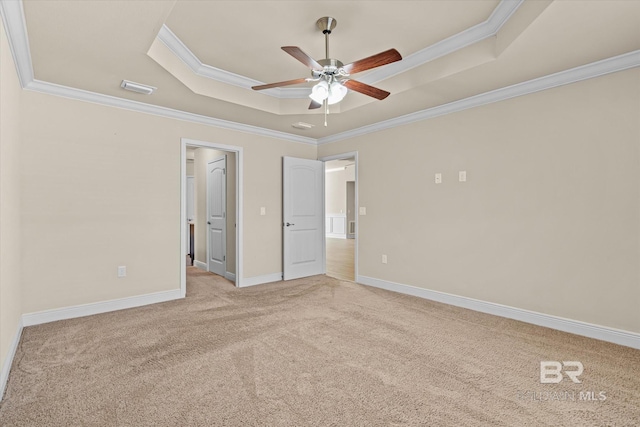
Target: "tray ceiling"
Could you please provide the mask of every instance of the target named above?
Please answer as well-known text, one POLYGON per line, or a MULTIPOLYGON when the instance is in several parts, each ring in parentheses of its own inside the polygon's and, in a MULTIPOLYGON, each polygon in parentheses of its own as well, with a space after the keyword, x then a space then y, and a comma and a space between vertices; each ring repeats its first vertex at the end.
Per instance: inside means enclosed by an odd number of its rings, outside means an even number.
POLYGON ((499 0, 353 1, 92 1, 26 1, 22 2, 34 79, 39 81, 278 132, 319 139, 365 127, 384 121, 439 107, 485 93, 639 50, 640 46, 640 1, 529 1, 499 0), (306 92, 311 84, 262 93, 248 89, 248 81, 267 83, 310 76, 306 68, 279 48, 286 45, 296 45, 316 59, 324 58, 324 38, 314 25, 320 16, 333 16, 339 22, 330 39, 330 56, 346 63, 395 47, 405 60, 353 77, 393 93, 381 102, 352 91, 330 114, 328 127, 324 127, 322 111, 309 112, 306 92), (158 87, 153 96, 125 92, 119 85, 125 79, 158 87), (296 129, 291 126, 301 121, 315 125, 310 129, 296 129))

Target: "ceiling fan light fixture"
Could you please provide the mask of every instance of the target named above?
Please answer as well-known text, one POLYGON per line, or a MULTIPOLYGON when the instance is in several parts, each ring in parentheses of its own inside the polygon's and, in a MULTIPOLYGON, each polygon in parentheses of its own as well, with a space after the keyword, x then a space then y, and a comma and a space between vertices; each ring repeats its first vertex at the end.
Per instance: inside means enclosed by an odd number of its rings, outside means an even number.
POLYGON ((347 88, 340 83, 335 80, 330 86, 329 95, 327 99, 328 104, 331 105, 335 104, 343 100, 346 95, 348 91, 347 88))
POLYGON ((329 97, 329 84, 325 81, 321 81, 313 87, 310 95, 309 96, 312 100, 318 103, 323 103, 323 101, 329 97))

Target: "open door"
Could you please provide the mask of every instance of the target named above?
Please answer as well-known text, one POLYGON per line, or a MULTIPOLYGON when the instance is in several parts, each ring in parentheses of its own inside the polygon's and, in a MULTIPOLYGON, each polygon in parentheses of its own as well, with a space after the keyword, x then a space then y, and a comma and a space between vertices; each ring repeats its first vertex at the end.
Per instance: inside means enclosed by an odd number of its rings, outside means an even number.
POLYGON ((324 163, 312 160, 284 157, 283 162, 283 279, 287 280, 325 273, 324 206, 324 163))
POLYGON ((226 156, 207 164, 207 169, 207 247, 208 271, 215 273, 224 277, 226 270, 226 156))

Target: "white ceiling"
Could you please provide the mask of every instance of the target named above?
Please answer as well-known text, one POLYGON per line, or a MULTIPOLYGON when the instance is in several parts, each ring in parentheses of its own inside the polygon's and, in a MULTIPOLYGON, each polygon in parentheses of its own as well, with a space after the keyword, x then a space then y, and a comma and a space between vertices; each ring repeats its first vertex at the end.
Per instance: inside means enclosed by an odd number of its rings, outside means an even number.
POLYGON ((323 138, 426 110, 605 59, 640 50, 640 0, 533 1, 499 0, 347 1, 155 1, 151 0, 105 1, 42 1, 24 0, 23 5, 33 72, 36 80, 275 131, 315 138, 323 138), (348 63, 394 47, 404 56, 404 61, 353 76, 393 94, 381 102, 351 91, 339 106, 331 109, 328 126, 324 128, 322 111, 307 111, 309 100, 304 89, 293 87, 266 94, 247 89, 248 80, 266 83, 310 76, 306 67, 281 50, 280 46, 296 45, 316 59, 324 58, 324 38, 314 24, 321 16, 332 16, 339 22, 330 39, 330 57, 348 63), (157 92, 149 96, 127 92, 119 87, 123 78, 157 87, 157 92), (311 130, 297 130, 290 125, 302 121, 315 125, 311 130))

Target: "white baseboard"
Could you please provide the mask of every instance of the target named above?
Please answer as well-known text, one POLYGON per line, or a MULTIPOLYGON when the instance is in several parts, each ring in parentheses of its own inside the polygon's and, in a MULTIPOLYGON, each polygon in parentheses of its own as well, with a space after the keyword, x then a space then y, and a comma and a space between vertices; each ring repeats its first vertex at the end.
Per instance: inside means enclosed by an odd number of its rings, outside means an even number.
POLYGON ((6 386, 9 376, 13 360, 19 344, 23 328, 23 322, 20 318, 17 330, 12 341, 5 359, 5 362, 0 373, 0 401, 3 399, 6 386))
POLYGON ((356 282, 362 284, 422 298, 498 316, 517 320, 566 332, 601 340, 634 348, 640 349, 640 334, 555 316, 503 305, 427 289, 382 280, 365 276, 358 276, 356 282))
POLYGON ((236 280, 236 276, 235 273, 226 272, 224 277, 228 280, 234 282, 234 284, 236 280))
POLYGON ((194 266, 199 269, 206 271, 208 271, 208 266, 206 263, 196 260, 194 260, 194 266))
POLYGON ((326 234, 326 238, 330 238, 345 239, 347 238, 347 235, 345 234, 327 233, 326 234))
POLYGON ((182 298, 180 289, 154 293, 101 302, 80 305, 24 314, 22 316, 22 323, 25 327, 35 325, 56 321, 80 317, 131 308, 174 300, 182 298))
POLYGON ((275 282, 283 280, 282 271, 278 273, 274 273, 260 276, 256 276, 243 279, 241 283, 241 287, 245 287, 268 283, 275 282))

